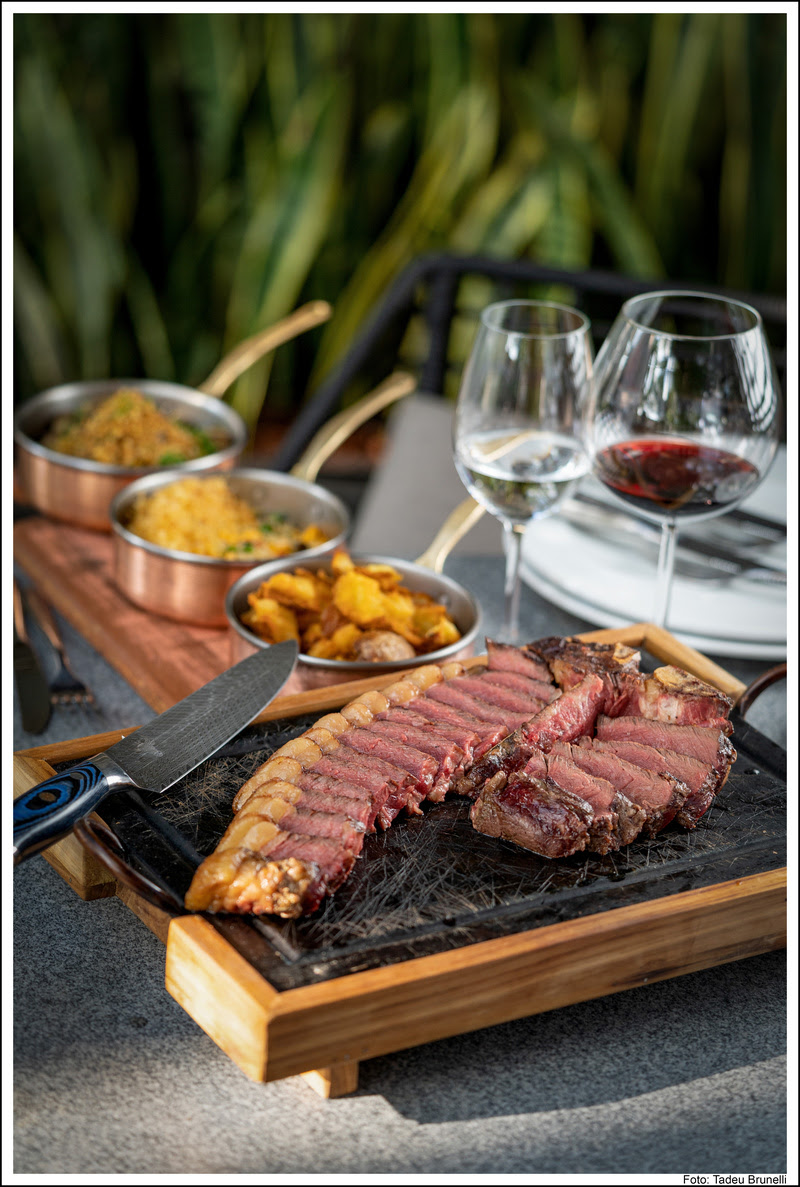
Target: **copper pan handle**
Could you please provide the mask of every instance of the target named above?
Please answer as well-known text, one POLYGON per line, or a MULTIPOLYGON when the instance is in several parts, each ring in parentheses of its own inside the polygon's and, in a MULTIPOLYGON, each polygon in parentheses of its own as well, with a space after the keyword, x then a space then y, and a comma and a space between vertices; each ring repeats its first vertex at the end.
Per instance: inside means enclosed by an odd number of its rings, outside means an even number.
POLYGON ((313 437, 301 457, 289 472, 294 476, 313 482, 323 464, 359 427, 385 408, 416 389, 416 381, 412 375, 404 372, 395 372, 359 401, 332 417, 313 437))
POLYGON ((94 813, 80 819, 74 826, 73 831, 84 847, 112 873, 117 881, 121 882, 153 905, 172 914, 184 911, 184 906, 177 896, 165 890, 151 879, 128 865, 123 844, 108 824, 94 813))
POLYGON ((279 321, 241 342, 224 357, 197 390, 212 396, 222 397, 235 380, 261 358, 279 346, 306 331, 330 319, 333 309, 326 301, 318 300, 306 304, 279 321))
POLYGON ((454 547, 469 530, 475 525, 485 512, 484 507, 471 498, 466 498, 449 515, 426 550, 417 558, 416 563, 430 569, 436 573, 441 573, 446 559, 454 547))

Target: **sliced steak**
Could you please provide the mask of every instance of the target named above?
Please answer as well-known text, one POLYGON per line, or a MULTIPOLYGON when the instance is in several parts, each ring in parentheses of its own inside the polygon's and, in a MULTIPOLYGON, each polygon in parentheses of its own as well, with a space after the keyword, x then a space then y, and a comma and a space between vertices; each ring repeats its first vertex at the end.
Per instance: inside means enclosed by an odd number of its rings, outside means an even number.
POLYGON ((470 675, 457 678, 452 684, 460 690, 475 696, 491 705, 514 713, 532 716, 550 700, 549 696, 543 698, 528 692, 524 693, 497 685, 484 679, 482 675, 470 675))
POLYGON ((280 830, 306 836, 328 837, 340 841, 351 853, 358 854, 362 848, 365 832, 363 824, 357 825, 347 816, 315 810, 299 804, 279 818, 276 822, 280 830))
POLYGON ((471 714, 456 711, 453 707, 442 702, 429 699, 426 694, 413 701, 414 711, 432 722, 435 726, 444 725, 466 728, 474 732, 479 739, 479 744, 473 750, 474 759, 479 758, 510 732, 505 725, 480 719, 471 714))
POLYGON ((456 784, 454 789, 458 794, 474 798, 485 784, 499 772, 503 772, 507 778, 523 768, 536 749, 549 750, 553 741, 560 739, 568 741, 591 732, 596 718, 605 698, 603 679, 591 674, 579 684, 546 706, 487 752, 456 784))
POLYGON ((463 713, 468 713, 473 716, 493 724, 501 724, 511 731, 528 718, 529 714, 505 710, 458 688, 459 678, 449 681, 444 681, 431 687, 425 694, 425 699, 436 700, 449 705, 463 713))
POLYGON ((561 753, 535 751, 524 768, 524 775, 539 778, 549 777, 562 788, 578 796, 591 805, 593 812, 588 849, 602 854, 628 844, 638 836, 646 821, 646 812, 617 789, 607 780, 591 774, 575 763, 572 759, 561 753))
POLYGON ((626 714, 675 724, 713 727, 729 734, 733 731, 728 718, 733 702, 719 690, 684 671, 672 666, 657 668, 651 677, 642 678, 632 692, 625 710, 626 714))
MULTIPOLYGON (((379 796, 363 787, 311 770, 302 773, 297 780, 297 785, 309 792, 328 795, 346 801, 346 808, 342 806, 341 811, 351 819, 363 825, 368 832, 374 831, 374 823, 380 809, 388 794, 388 786, 385 795, 379 796)), ((302 797, 299 803, 305 803, 302 797)))
POLYGON ((272 861, 294 859, 314 867, 315 879, 305 894, 304 911, 315 910, 324 895, 332 892, 344 881, 354 864, 356 855, 335 839, 324 837, 311 837, 300 834, 280 832, 260 853, 258 857, 272 861))
POLYGON ((528 646, 547 663, 558 685, 567 690, 577 685, 589 674, 598 675, 603 681, 605 689, 604 711, 612 715, 623 712, 628 702, 631 689, 636 687, 638 681, 640 653, 622 644, 603 644, 587 642, 572 638, 551 637, 536 641, 528 646))
POLYGON ((544 703, 548 703, 559 695, 559 689, 551 682, 547 684, 543 681, 530 679, 514 672, 496 671, 490 669, 480 673, 481 680, 487 683, 494 684, 524 694, 529 694, 538 698, 544 703))
POLYGON ((421 799, 426 797, 433 786, 434 779, 438 772, 438 764, 432 756, 399 741, 381 729, 375 730, 368 727, 359 727, 343 731, 339 738, 341 745, 357 752, 361 755, 376 758, 412 775, 415 781, 415 787, 421 799))
POLYGON ((437 741, 453 743, 461 752, 461 768, 471 765, 475 748, 480 744, 480 736, 466 726, 433 721, 418 713, 409 705, 408 707, 392 708, 378 715, 376 720, 384 720, 413 728, 422 732, 437 741))
POLYGON ((428 730, 416 728, 412 725, 383 719, 374 721, 365 729, 385 736, 392 741, 415 751, 431 757, 437 766, 427 798, 434 802, 441 802, 445 797, 451 780, 455 773, 464 768, 464 752, 455 743, 428 730))
POLYGON ((420 798, 416 791, 416 779, 409 773, 371 756, 359 755, 356 751, 341 747, 332 755, 326 755, 314 765, 314 771, 360 786, 374 794, 378 803, 376 815, 377 822, 384 828, 388 827, 407 802, 412 801, 412 807, 418 804, 420 798))
POLYGON ((552 677, 547 663, 533 654, 526 648, 519 648, 512 645, 499 642, 486 638, 489 670, 511 672, 552 685, 552 677))
POLYGON ((585 849, 589 845, 593 811, 591 805, 580 797, 560 787, 549 777, 540 779, 518 773, 497 788, 491 779, 471 807, 470 818, 476 831, 513 842, 547 858, 563 857, 585 849))
POLYGON ((623 759, 643 768, 670 775, 687 785, 690 793, 676 815, 679 823, 691 822, 685 826, 692 827, 708 809, 714 797, 718 779, 713 767, 691 756, 667 749, 661 750, 641 743, 622 740, 608 742, 594 739, 594 749, 614 753, 623 759))
MULTIPOLYGON (((714 775, 713 790, 709 787, 705 794, 716 795, 727 779, 731 766, 736 758, 736 752, 724 731, 711 727, 672 724, 635 716, 612 718, 600 716, 597 726, 597 737, 604 741, 626 740, 640 742, 660 750, 671 750, 693 757, 712 768, 714 775)), ((691 829, 702 814, 700 797, 679 813, 679 822, 691 829)))
POLYGON ((608 781, 645 812, 644 833, 653 837, 672 820, 689 795, 688 787, 672 777, 641 768, 620 758, 615 754, 594 750, 592 738, 584 738, 579 745, 554 744, 553 751, 569 758, 590 773, 608 781))

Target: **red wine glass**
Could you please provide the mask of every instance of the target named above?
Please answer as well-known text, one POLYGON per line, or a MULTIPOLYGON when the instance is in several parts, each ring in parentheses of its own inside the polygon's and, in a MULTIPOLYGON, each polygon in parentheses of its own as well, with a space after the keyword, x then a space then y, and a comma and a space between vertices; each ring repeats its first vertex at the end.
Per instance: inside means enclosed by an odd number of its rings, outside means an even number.
POLYGON ((678 524, 725 514, 748 496, 765 477, 777 449, 779 388, 760 314, 747 304, 724 297, 688 291, 648 292, 625 302, 595 360, 593 390, 587 417, 587 437, 594 451, 594 474, 612 493, 638 515, 660 523, 662 531, 657 574, 653 622, 667 625, 678 524))

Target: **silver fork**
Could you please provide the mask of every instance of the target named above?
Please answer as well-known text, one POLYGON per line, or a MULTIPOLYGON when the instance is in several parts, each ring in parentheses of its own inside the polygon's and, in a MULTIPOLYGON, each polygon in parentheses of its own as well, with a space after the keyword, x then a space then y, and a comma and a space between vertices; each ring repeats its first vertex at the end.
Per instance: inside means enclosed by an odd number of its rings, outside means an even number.
POLYGON ((84 682, 77 677, 70 666, 59 630, 49 606, 35 589, 29 589, 27 593, 30 610, 55 651, 59 662, 59 669, 54 677, 48 681, 50 689, 50 699, 53 706, 63 705, 94 706, 94 695, 84 682))

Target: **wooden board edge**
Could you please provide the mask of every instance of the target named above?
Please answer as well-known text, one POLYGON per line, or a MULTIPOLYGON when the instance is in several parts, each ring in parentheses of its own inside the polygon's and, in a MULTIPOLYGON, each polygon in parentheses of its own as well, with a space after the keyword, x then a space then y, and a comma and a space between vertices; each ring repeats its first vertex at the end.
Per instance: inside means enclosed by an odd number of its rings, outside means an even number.
POLYGON ((786 870, 776 870, 697 890, 463 948, 282 993, 274 1000, 268 1033, 267 1080, 283 1078, 314 1066, 354 1062, 568 1005, 786 947, 786 870))
POLYGON ((645 633, 642 643, 651 654, 667 663, 682 668, 730 696, 736 705, 746 689, 746 685, 717 664, 690 646, 681 642, 665 629, 651 624, 646 624, 645 633))
MULTIPOLYGON (((116 881, 108 869, 88 852, 75 836, 71 834, 51 845, 41 853, 44 858, 67 884, 85 901, 91 901, 112 896, 116 891, 116 881)), ((54 774, 54 768, 41 758, 19 753, 13 757, 13 791, 15 799, 23 793, 54 774)))
POLYGON ((278 993, 216 930, 208 920, 200 916, 192 915, 174 918, 169 925, 166 953, 165 985, 168 992, 223 1051, 253 1080, 260 1082, 266 1080, 268 1022, 278 993))
POLYGON ((316 1071, 309 1081, 323 1096, 353 1092, 360 1060, 666 979, 785 946, 786 869, 781 869, 610 911, 279 993, 201 916, 185 916, 171 921, 167 943, 167 991, 252 1080, 267 1081, 316 1071))

